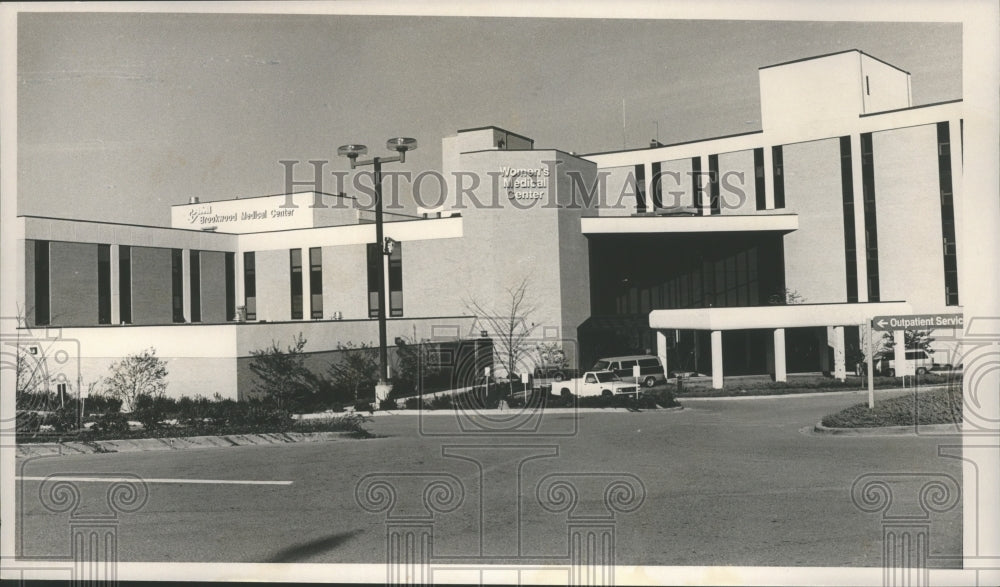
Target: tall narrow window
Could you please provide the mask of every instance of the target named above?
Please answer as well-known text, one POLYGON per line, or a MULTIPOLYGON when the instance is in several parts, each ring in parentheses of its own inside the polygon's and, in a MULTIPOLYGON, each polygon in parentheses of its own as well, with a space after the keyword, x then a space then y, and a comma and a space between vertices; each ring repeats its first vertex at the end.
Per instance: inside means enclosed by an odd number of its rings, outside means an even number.
POLYGON ((131 247, 126 245, 119 245, 119 309, 120 321, 129 325, 132 321, 131 311, 132 307, 131 295, 132 291, 131 276, 131 247))
POLYGON ((877 222, 875 194, 872 133, 865 133, 860 135, 861 149, 862 179, 865 229, 866 263, 868 279, 867 287, 868 293, 868 301, 873 302, 880 301, 877 222))
POLYGON ((226 320, 231 321, 235 320, 236 309, 235 308, 235 298, 236 294, 235 289, 236 282, 235 269, 235 253, 227 252, 224 257, 225 269, 225 288, 226 320))
POLYGON ((245 316, 246 320, 257 320, 256 301, 255 255, 252 251, 243 253, 244 265, 244 294, 245 316))
POLYGON ((291 319, 303 319, 303 294, 302 271, 302 249, 290 249, 290 281, 291 303, 291 319))
POLYGON ((856 233, 855 226, 852 157, 851 141, 849 136, 840 137, 841 172, 842 194, 843 228, 845 247, 845 262, 846 296, 847 302, 858 302, 858 295, 856 233))
POLYGON ((699 214, 704 210, 704 198, 701 173, 701 158, 697 156, 691 159, 692 173, 692 192, 694 201, 694 205, 699 214))
POLYGON ((709 190, 711 213, 713 215, 721 215, 720 189, 719 182, 719 168, 718 155, 709 155, 708 159, 709 165, 709 182, 710 192, 709 190))
POLYGON ((945 300, 948 306, 959 306, 959 293, 957 259, 957 242, 956 237, 950 141, 950 128, 948 122, 937 123, 938 158, 939 170, 940 204, 942 223, 942 241, 944 265, 945 300))
POLYGON ((34 301, 35 307, 34 312, 36 325, 48 325, 50 321, 50 302, 49 291, 50 287, 49 268, 49 241, 38 240, 34 242, 35 269, 34 282, 34 301))
POLYGON ((646 200, 645 165, 644 164, 639 164, 634 166, 634 172, 636 187, 636 209, 637 213, 643 213, 647 211, 646 200))
POLYGON ((651 165, 653 197, 653 204, 654 210, 663 208, 662 193, 662 181, 661 162, 653 162, 651 165))
POLYGON ((173 322, 177 323, 181 323, 185 321, 183 305, 183 249, 172 249, 171 254, 171 273, 172 295, 172 304, 173 322))
POLYGON ((381 255, 382 253, 379 245, 375 243, 368 243, 367 249, 368 305, 370 318, 377 318, 379 311, 378 299, 379 281, 379 276, 382 270, 381 255))
POLYGON ((190 284, 191 314, 191 322, 201 322, 201 299, 200 276, 200 251, 195 250, 191 250, 189 255, 190 261, 190 284))
POLYGON ((309 248, 310 280, 310 296, 311 318, 316 319, 323 319, 322 272, 322 249, 318 247, 309 248))
POLYGON ((785 206, 785 196, 783 168, 783 149, 781 145, 772 146, 772 159, 774 192, 774 205, 775 209, 783 209, 785 206))
POLYGON ((390 316, 395 317, 399 317, 403 316, 403 291, 402 268, 402 243, 395 242, 388 259, 388 270, 389 284, 388 282, 390 316))
POLYGON ((755 183, 756 210, 762 210, 766 209, 766 205, 764 155, 763 148, 754 148, 755 183))
POLYGON ((111 324, 111 280, 110 245, 104 244, 98 244, 98 265, 97 269, 98 281, 98 324, 111 324))

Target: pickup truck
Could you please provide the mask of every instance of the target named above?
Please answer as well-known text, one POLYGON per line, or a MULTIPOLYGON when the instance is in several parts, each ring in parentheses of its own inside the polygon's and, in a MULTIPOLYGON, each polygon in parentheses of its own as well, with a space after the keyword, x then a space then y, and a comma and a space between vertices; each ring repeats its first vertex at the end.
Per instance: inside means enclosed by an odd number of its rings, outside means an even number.
POLYGON ((553 391, 565 396, 571 394, 582 397, 589 396, 601 396, 610 397, 616 395, 636 394, 638 389, 635 384, 623 381, 612 371, 587 371, 580 377, 569 379, 553 386, 553 391))

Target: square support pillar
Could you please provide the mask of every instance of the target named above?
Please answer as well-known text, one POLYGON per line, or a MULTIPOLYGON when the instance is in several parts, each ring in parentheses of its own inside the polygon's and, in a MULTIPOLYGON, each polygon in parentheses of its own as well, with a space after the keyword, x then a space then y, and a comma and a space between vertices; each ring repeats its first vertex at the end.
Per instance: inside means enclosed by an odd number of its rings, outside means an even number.
POLYGON ((833 331, 834 365, 834 376, 837 380, 846 381, 846 356, 844 326, 834 326, 833 331))
POLYGON ((656 342, 657 356, 659 359, 662 366, 664 377, 668 377, 667 348, 667 338, 666 340, 667 333, 662 330, 656 330, 656 342))
POLYGON ((712 365, 712 380, 714 389, 723 389, 723 360, 722 337, 722 331, 714 330, 711 333, 712 365))
POLYGON ((772 148, 770 145, 764 145, 763 150, 764 180, 765 190, 765 209, 770 210, 774 210, 774 176, 772 148))
POLYGON ((817 346, 819 353, 819 361, 820 371, 825 375, 829 375, 831 371, 831 367, 829 354, 830 338, 830 326, 823 328, 816 328, 817 346))
POLYGON ((905 345, 905 330, 893 330, 894 348, 894 368, 896 376, 913 375, 905 359, 906 348, 905 345))
POLYGON ((191 265, 190 261, 191 255, 191 249, 185 248, 182 251, 182 300, 183 322, 190 322, 192 318, 191 307, 192 300, 191 297, 191 265))
POLYGON ((774 329, 774 360, 775 372, 774 374, 776 382, 787 382, 786 361, 785 329, 781 328, 774 329))

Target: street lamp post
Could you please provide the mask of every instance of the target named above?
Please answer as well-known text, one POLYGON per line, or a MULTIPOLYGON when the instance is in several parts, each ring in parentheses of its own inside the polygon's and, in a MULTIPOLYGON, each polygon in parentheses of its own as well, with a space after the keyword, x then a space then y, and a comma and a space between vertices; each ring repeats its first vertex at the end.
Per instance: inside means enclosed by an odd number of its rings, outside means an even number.
POLYGON ((407 152, 417 149, 417 139, 402 137, 387 140, 386 147, 391 151, 396 151, 398 155, 387 157, 375 157, 365 160, 358 160, 359 156, 367 154, 367 146, 359 144, 348 144, 337 148, 338 155, 349 158, 352 170, 360 166, 372 165, 374 169, 376 242, 381 252, 377 282, 378 286, 378 299, 379 359, 380 368, 376 390, 376 404, 388 396, 389 382, 386 335, 386 307, 385 258, 392 250, 383 234, 383 221, 382 164, 396 162, 404 163, 407 152))

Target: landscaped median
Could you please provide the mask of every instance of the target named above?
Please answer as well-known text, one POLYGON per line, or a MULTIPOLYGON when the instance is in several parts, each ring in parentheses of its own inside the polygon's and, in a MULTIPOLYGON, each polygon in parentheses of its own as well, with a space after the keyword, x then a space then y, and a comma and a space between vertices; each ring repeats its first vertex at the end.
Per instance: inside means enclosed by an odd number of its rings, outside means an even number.
POLYGON ((860 403, 825 417, 815 428, 815 432, 835 434, 912 432, 919 427, 935 426, 933 429, 960 431, 963 413, 963 400, 961 386, 948 386, 921 391, 917 389, 904 395, 876 402, 875 408, 869 408, 867 403, 860 403))
MULTIPOLYGON (((789 375, 788 381, 776 382, 765 376, 731 377, 722 389, 713 389, 709 378, 701 378, 694 380, 682 380, 679 387, 675 387, 674 392, 677 398, 730 397, 780 395, 812 393, 855 391, 867 389, 867 381, 862 377, 851 376, 843 381, 819 374, 804 374, 800 375, 789 375)), ((875 376, 872 387, 881 390, 901 388, 910 386, 925 387, 948 385, 961 385, 962 374, 927 373, 919 376, 912 376, 905 378, 875 376)))

